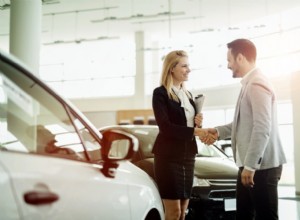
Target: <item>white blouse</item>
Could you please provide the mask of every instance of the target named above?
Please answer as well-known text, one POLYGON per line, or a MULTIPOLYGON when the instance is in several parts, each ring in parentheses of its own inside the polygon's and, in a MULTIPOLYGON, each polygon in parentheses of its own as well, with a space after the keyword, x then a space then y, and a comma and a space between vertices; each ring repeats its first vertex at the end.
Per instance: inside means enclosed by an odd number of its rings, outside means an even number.
POLYGON ((194 127, 194 122, 195 112, 194 108, 190 102, 189 99, 189 98, 185 91, 181 88, 179 89, 174 86, 171 88, 173 89, 175 93, 178 97, 181 102, 181 107, 184 108, 185 114, 187 121, 187 126, 190 127, 194 127))

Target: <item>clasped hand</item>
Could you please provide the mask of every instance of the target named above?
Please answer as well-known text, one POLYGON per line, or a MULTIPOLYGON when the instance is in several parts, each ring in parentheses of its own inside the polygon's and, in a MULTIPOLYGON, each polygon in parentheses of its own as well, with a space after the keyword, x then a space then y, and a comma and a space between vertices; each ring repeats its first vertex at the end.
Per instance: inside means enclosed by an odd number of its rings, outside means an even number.
POLYGON ((214 128, 209 128, 205 129, 199 128, 195 128, 195 136, 198 136, 202 142, 208 145, 210 145, 214 143, 218 138, 218 133, 216 129, 214 128))
POLYGON ((214 143, 218 138, 218 133, 216 129, 214 128, 205 128, 207 129, 202 129, 205 130, 207 133, 207 135, 203 137, 199 137, 202 142, 208 145, 210 145, 214 143))
POLYGON ((202 142, 208 145, 210 145, 214 143, 218 138, 218 133, 216 129, 214 128, 212 128, 202 129, 203 116, 202 112, 195 115, 194 121, 196 126, 195 131, 195 135, 199 137, 202 142), (201 129, 199 129, 200 127, 201 129))

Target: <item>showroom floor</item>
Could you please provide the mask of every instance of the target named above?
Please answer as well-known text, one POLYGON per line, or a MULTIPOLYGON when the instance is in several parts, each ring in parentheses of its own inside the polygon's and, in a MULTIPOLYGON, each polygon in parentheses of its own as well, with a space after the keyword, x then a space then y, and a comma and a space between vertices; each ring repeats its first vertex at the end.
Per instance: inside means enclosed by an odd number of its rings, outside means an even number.
POLYGON ((279 219, 282 220, 299 220, 300 218, 300 196, 296 196, 295 193, 295 187, 285 186, 279 186, 278 190, 279 196, 279 219))

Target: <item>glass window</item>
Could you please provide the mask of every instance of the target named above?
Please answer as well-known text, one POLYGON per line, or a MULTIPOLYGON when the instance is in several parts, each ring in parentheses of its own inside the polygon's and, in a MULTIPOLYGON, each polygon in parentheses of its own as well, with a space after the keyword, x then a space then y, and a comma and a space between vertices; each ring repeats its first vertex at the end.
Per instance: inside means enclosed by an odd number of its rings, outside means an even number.
POLYGON ((63 80, 64 67, 62 63, 58 63, 60 64, 49 64, 40 66, 40 77, 44 79, 46 81, 59 81, 63 80))
POLYGON ((293 112, 291 103, 281 103, 277 105, 277 109, 278 123, 281 124, 292 124, 293 122, 293 112))
POLYGON ((214 127, 216 126, 225 124, 225 113, 223 109, 217 110, 207 110, 203 111, 203 127, 214 127))
POLYGON ((295 177, 294 156, 294 145, 293 116, 292 105, 289 101, 288 103, 278 103, 277 108, 277 112, 280 136, 284 151, 287 159, 287 163, 284 166, 281 179, 280 182, 282 184, 295 184, 295 177))
POLYGON ((232 122, 234 118, 235 108, 228 108, 230 109, 225 109, 225 121, 226 125, 227 123, 231 123, 232 122))
POLYGON ((284 151, 287 159, 287 163, 285 165, 284 163, 284 168, 282 174, 282 176, 280 182, 282 184, 295 184, 295 176, 294 157, 294 146, 293 125, 280 125, 279 128, 280 135, 284 151))
POLYGON ((148 50, 147 61, 150 65, 145 65, 146 78, 153 80, 152 86, 147 80, 147 95, 152 94, 153 89, 158 86, 157 82, 160 76, 162 62, 161 58, 166 55, 169 51, 181 49, 188 51, 191 71, 187 85, 188 90, 196 90, 237 83, 241 79, 233 79, 231 71, 227 69, 227 61, 226 57, 227 49, 226 43, 237 38, 249 38, 256 44, 258 52, 257 63, 264 73, 270 77, 286 75, 299 70, 300 66, 300 44, 298 40, 300 36, 299 19, 299 7, 279 14, 275 14, 261 18, 258 20, 253 20, 239 24, 235 31, 227 27, 222 27, 217 30, 205 30, 192 33, 189 35, 180 36, 165 40, 165 39, 156 42, 155 50, 148 50), (154 72, 159 73, 154 76, 154 72), (261 26, 256 24, 262 24, 261 26))
POLYGON ((135 46, 132 41, 116 40, 110 40, 103 41, 99 40, 94 42, 84 42, 80 44, 66 44, 47 46, 42 47, 40 77, 60 93, 69 98, 89 98, 111 96, 130 96, 134 94, 135 88, 135 77, 136 73, 135 58, 135 46))

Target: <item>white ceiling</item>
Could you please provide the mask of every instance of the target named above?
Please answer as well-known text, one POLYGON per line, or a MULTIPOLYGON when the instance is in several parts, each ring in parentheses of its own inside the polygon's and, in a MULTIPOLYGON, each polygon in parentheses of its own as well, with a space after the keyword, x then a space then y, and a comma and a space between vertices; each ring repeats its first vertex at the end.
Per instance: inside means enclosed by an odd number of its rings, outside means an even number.
MULTIPOLYGON (((44 0, 42 8, 43 13, 42 20, 42 41, 44 44, 62 41, 73 41, 82 39, 89 40, 110 37, 125 38, 132 35, 135 31, 144 31, 147 36, 162 36, 172 37, 181 34, 220 30, 222 28, 236 28, 242 23, 248 23, 251 19, 256 26, 265 25, 259 22, 260 18, 277 14, 292 8, 300 7, 300 0, 44 0)), ((10 0, 0 0, 0 44, 5 41, 9 34, 9 7, 4 7, 10 4, 10 0)))

